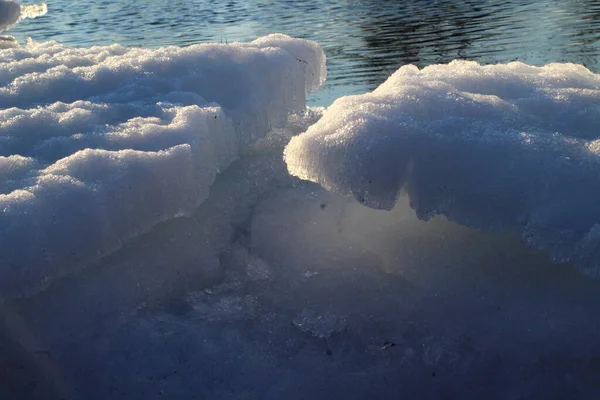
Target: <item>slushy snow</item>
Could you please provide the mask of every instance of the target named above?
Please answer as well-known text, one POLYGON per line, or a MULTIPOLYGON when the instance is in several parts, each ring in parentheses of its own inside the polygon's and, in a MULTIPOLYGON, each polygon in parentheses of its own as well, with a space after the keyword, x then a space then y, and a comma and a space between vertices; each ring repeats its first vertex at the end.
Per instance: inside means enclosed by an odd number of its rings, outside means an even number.
POLYGON ((325 57, 317 43, 281 35, 271 35, 246 44, 202 44, 185 48, 171 47, 152 50, 126 48, 118 45, 85 49, 70 48, 54 42, 36 43, 0 53, 0 250, 3 256, 0 271, 0 292, 5 295, 42 287, 58 276, 72 271, 116 250, 124 243, 162 221, 190 214, 208 195, 215 176, 237 158, 244 147, 285 124, 289 115, 304 111, 306 93, 318 89, 325 79, 325 57))
POLYGON ((482 66, 474 62, 454 61, 447 65, 432 65, 421 70, 411 65, 402 67, 372 93, 338 99, 326 112, 321 120, 290 142, 285 151, 285 159, 291 174, 320 184, 327 189, 354 196, 358 201, 373 208, 392 209, 403 192, 408 194, 411 206, 424 221, 439 214, 468 227, 495 232, 512 232, 533 248, 549 250, 556 262, 574 261, 590 275, 600 275, 600 208, 597 204, 600 188, 600 77, 579 64, 558 64, 536 67, 515 62, 504 65, 482 66))

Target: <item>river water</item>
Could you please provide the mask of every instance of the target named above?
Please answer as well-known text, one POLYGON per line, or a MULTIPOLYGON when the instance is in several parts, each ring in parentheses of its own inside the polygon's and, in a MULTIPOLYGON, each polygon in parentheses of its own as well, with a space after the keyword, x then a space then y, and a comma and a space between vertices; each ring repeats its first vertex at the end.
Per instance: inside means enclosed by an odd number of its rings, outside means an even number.
POLYGON ((551 62, 570 62, 582 64, 596 72, 600 71, 600 0, 405 0, 331 0, 327 1, 267 0, 230 0, 226 1, 192 0, 119 0, 46 0, 49 10, 47 15, 34 20, 26 20, 8 32, 23 41, 27 35, 38 41, 54 40, 75 46, 105 45, 117 42, 129 46, 155 47, 169 45, 184 46, 204 42, 250 41, 259 36, 275 32, 315 40, 323 46, 328 57, 328 81, 324 89, 309 100, 314 105, 327 105, 341 95, 362 93, 374 89, 403 64, 415 64, 421 67, 436 63, 445 63, 455 59, 467 59, 485 63, 502 63, 516 60, 539 66, 551 62))

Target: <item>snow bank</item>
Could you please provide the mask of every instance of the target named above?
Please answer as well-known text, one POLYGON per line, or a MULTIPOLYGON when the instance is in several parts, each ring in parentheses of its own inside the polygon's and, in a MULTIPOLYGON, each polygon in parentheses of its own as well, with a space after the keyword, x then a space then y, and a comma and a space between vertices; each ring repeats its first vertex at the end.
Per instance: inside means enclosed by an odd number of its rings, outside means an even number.
POLYGON ((29 44, 25 47, 0 51, 0 265, 0 293, 11 295, 37 289, 56 278, 115 250, 128 240, 150 229, 159 222, 189 214, 207 197, 215 176, 232 162, 243 148, 287 121, 288 114, 304 111, 306 91, 316 90, 325 79, 325 57, 317 43, 280 35, 271 35, 247 44, 202 44, 185 48, 171 47, 152 50, 127 48, 118 45, 77 49, 52 42, 29 44))
POLYGON ((489 231, 511 231, 532 247, 549 250, 556 262, 574 261, 591 276, 600 274, 600 207, 596 204, 600 191, 600 135, 597 128, 600 121, 600 77, 581 66, 570 64, 552 64, 539 68, 516 62, 503 65, 481 66, 474 62, 454 61, 447 65, 434 65, 420 70, 411 65, 402 67, 372 93, 338 99, 326 112, 320 121, 290 142, 285 151, 285 159, 291 174, 316 182, 329 190, 352 195, 365 205, 375 208, 392 209, 402 191, 408 192, 411 206, 420 218, 427 220, 438 213, 466 226, 489 231))

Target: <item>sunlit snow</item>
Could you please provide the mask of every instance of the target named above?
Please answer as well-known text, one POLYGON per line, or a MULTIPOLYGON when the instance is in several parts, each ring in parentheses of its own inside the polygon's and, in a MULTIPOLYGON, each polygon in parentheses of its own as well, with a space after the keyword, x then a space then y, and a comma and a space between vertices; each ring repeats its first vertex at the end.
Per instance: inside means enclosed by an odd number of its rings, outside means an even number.
POLYGON ((439 213, 463 225, 486 231, 514 233, 532 248, 548 249, 557 262, 574 261, 589 274, 597 275, 600 271, 598 223, 600 212, 596 199, 600 193, 600 135, 597 128, 600 121, 600 77, 582 66, 570 64, 552 64, 542 67, 533 67, 517 62, 504 65, 481 66, 475 62, 455 61, 447 65, 433 65, 420 70, 413 66, 404 66, 372 93, 338 99, 327 111, 321 120, 305 133, 293 139, 284 152, 291 174, 322 184, 325 188, 352 195, 363 204, 376 208, 391 209, 402 194, 406 193, 418 216, 426 220, 439 213))

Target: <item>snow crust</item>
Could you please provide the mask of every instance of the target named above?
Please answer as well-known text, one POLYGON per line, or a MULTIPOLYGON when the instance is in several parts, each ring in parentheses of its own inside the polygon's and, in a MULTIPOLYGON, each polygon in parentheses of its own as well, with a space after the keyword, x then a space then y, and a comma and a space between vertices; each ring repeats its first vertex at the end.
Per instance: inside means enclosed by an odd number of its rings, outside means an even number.
POLYGON ((3 255, 0 271, 0 293, 17 293, 24 288, 41 288, 56 277, 74 270, 117 249, 127 241, 162 221, 190 214, 208 195, 215 176, 232 162, 246 146, 286 123, 289 115, 304 111, 306 92, 318 89, 325 79, 325 56, 317 43, 276 34, 249 43, 196 45, 185 48, 170 47, 153 50, 129 48, 118 45, 77 49, 54 42, 30 43, 25 47, 0 51, 0 251, 3 255))
POLYGON ((411 65, 402 67, 372 93, 338 99, 326 112, 321 120, 290 142, 285 151, 285 159, 291 174, 320 184, 327 189, 351 195, 367 206, 380 209, 392 209, 402 192, 407 193, 418 217, 425 220, 439 214, 468 227, 495 232, 511 231, 533 248, 549 250, 556 262, 575 261, 587 274, 600 274, 600 209, 596 200, 600 193, 600 135, 597 128, 600 121, 600 77, 580 65, 558 64, 536 67, 516 62, 503 65, 482 66, 474 62, 454 61, 447 65, 432 65, 421 70, 411 65))

